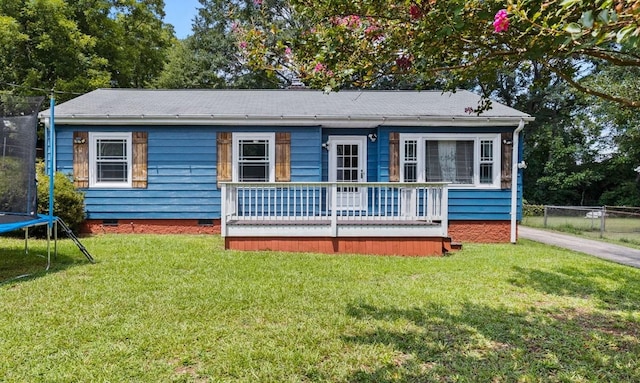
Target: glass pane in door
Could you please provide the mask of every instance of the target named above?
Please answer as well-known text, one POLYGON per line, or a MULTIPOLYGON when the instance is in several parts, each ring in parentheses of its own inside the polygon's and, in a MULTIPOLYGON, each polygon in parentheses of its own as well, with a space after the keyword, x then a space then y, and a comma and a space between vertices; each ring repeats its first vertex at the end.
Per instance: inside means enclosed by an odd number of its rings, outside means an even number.
MULTIPOLYGON (((337 144, 337 155, 336 180, 340 182, 359 182, 358 174, 359 170, 358 144, 337 144)), ((357 192, 357 188, 340 188, 339 192, 357 192)))

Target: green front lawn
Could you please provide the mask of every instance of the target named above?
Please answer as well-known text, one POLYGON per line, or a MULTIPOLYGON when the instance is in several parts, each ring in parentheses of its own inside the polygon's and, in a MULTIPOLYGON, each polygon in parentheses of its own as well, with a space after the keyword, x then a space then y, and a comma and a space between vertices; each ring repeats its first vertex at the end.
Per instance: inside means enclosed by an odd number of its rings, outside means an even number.
MULTIPOLYGON (((188 382, 527 382, 546 381, 579 382, 640 382, 640 270, 526 241, 518 245, 466 245, 462 251, 444 258, 411 258, 223 251, 219 236, 104 236, 82 239, 98 262, 91 266, 69 240, 62 241, 52 271, 0 284, 0 381, 5 382, 188 382)), ((31 241, 31 255, 24 256, 20 239, 0 238, 0 276, 3 280, 44 267, 45 260, 32 254, 44 252, 44 242, 31 241)))

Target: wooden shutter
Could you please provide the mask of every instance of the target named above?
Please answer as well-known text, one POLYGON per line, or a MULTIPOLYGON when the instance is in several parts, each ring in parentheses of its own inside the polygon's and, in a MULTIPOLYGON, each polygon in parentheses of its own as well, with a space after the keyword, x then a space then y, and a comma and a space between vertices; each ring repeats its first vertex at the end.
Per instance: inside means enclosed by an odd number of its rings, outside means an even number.
POLYGON ((217 182, 232 182, 232 133, 228 132, 217 132, 217 182))
POLYGON ((290 157, 290 144, 291 142, 290 133, 286 132, 276 132, 276 150, 275 157, 276 165, 275 182, 288 182, 291 180, 290 157))
POLYGON ((89 188, 89 151, 88 132, 73 132, 73 172, 74 186, 77 188, 89 188))
POLYGON ((147 169, 148 155, 147 157, 148 148, 147 150, 148 132, 133 132, 132 137, 132 145, 133 159, 132 168, 133 175, 132 184, 133 188, 147 188, 148 182, 147 169))
POLYGON ((389 182, 400 182, 400 160, 399 133, 395 132, 389 133, 389 182))
POLYGON ((513 139, 513 133, 509 132, 510 133, 502 133, 501 140, 501 146, 502 150, 501 159, 501 189, 507 189, 511 188, 512 176, 512 161, 513 139))

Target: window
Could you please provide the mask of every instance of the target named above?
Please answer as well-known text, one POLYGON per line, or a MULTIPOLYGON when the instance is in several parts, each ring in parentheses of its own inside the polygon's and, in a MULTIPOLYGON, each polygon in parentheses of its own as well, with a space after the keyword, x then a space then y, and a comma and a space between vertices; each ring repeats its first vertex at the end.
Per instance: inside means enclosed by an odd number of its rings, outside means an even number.
POLYGON ((453 186, 492 187, 500 187, 500 157, 496 155, 499 151, 500 139, 500 134, 476 135, 463 134, 454 136, 439 134, 422 135, 408 134, 402 134, 400 138, 401 181, 406 182, 450 182, 453 186))
POLYGON ((417 171, 418 167, 417 146, 417 140, 406 140, 404 143, 404 167, 403 171, 404 177, 404 182, 417 182, 418 178, 417 171))
POLYGON ((275 134, 271 133, 233 133, 233 158, 235 158, 233 169, 233 182, 274 182, 275 178, 275 134))
POLYGON ((494 142, 490 140, 480 140, 480 158, 479 162, 480 170, 479 175, 481 184, 492 184, 494 177, 493 178, 494 173, 493 168, 494 167, 493 152, 494 142))
POLYGON ((95 133, 93 132, 89 134, 89 157, 90 161, 89 166, 89 187, 108 187, 112 188, 123 187, 132 187, 132 137, 131 133, 95 133))

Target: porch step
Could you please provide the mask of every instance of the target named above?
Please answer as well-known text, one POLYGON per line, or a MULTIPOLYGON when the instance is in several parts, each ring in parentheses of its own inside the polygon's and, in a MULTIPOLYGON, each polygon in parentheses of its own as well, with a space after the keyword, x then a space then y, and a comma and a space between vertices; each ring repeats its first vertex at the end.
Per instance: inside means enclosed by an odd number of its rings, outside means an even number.
POLYGON ((451 238, 449 237, 445 237, 442 242, 443 246, 443 253, 448 253, 457 251, 462 249, 462 245, 463 246, 461 242, 453 242, 451 238))

